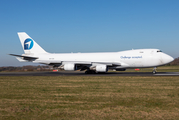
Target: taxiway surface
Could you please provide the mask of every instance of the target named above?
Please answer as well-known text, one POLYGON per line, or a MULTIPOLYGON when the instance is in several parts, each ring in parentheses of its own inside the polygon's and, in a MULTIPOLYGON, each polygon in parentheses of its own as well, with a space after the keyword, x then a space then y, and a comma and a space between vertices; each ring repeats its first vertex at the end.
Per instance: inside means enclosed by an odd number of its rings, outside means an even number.
POLYGON ((150 72, 110 72, 98 74, 85 74, 84 72, 76 71, 72 72, 74 71, 60 71, 58 72, 2 72, 1 71, 0 76, 179 76, 179 72, 159 72, 155 74, 154 74, 150 72))

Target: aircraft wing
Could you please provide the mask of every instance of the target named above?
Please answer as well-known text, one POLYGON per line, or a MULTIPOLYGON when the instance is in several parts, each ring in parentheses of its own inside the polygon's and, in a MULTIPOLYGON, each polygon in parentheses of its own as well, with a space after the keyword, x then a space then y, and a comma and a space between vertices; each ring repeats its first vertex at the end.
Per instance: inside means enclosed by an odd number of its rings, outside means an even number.
POLYGON ((91 62, 94 64, 101 64, 109 66, 120 66, 122 64, 118 62, 91 62))
POLYGON ((47 64, 48 65, 52 65, 57 67, 63 64, 74 64, 80 66, 88 66, 86 67, 93 66, 101 65, 112 66, 121 66, 121 63, 115 62, 96 62, 82 61, 62 61, 54 60, 52 61, 38 61, 38 63, 47 64))
POLYGON ((102 64, 100 65, 114 66, 120 66, 121 64, 117 62, 96 62, 82 61, 61 61, 61 63, 65 64, 72 63, 76 65, 97 65, 102 64))

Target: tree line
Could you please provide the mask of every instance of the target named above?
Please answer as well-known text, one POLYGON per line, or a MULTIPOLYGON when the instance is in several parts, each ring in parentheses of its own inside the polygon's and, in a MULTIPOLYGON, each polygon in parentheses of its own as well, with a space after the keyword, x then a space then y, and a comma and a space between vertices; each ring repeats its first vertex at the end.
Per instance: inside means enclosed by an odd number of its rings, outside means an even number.
POLYGON ((170 65, 179 65, 179 57, 177 58, 175 58, 174 61, 169 64, 170 65))
POLYGON ((41 65, 36 66, 26 65, 28 66, 16 67, 12 66, 4 67, 0 67, 0 72, 4 71, 8 72, 9 71, 19 71, 17 72, 26 71, 49 71, 53 69, 53 67, 51 66, 39 66, 41 65))

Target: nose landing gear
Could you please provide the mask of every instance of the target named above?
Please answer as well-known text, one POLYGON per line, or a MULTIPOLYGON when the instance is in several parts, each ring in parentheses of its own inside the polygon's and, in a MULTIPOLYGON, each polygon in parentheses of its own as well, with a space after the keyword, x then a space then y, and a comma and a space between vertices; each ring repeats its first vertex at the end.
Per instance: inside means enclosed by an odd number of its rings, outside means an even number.
POLYGON ((156 69, 158 68, 156 67, 155 66, 152 72, 154 74, 158 73, 157 72, 156 69))

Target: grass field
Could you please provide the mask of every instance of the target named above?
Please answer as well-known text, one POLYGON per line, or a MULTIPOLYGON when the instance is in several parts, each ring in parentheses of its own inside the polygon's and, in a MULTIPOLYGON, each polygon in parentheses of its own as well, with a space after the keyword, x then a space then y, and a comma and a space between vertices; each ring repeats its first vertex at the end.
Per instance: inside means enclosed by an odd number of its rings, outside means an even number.
POLYGON ((143 119, 179 119, 179 77, 175 76, 176 77, 115 77, 117 76, 109 77, 96 77, 86 76, 82 77, 64 76, 57 77, 0 77, 0 119, 5 119, 9 120, 16 119, 65 119, 69 120, 74 119, 103 119, 134 119, 138 120, 143 119))

